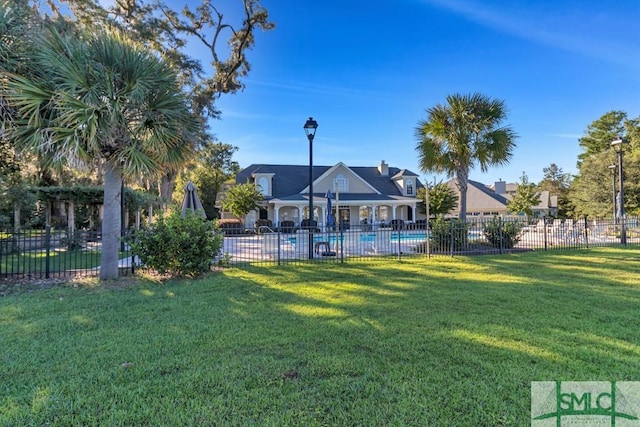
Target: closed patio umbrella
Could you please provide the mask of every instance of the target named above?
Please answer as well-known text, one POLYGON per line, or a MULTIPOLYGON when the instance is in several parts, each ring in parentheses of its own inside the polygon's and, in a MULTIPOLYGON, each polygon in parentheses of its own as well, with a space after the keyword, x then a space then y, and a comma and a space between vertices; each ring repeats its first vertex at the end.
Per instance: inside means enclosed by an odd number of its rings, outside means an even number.
POLYGON ((188 209, 199 215, 204 219, 206 219, 206 214, 202 204, 197 193, 195 185, 190 181, 189 181, 185 188, 185 193, 184 198, 182 204, 181 214, 184 218, 188 209))

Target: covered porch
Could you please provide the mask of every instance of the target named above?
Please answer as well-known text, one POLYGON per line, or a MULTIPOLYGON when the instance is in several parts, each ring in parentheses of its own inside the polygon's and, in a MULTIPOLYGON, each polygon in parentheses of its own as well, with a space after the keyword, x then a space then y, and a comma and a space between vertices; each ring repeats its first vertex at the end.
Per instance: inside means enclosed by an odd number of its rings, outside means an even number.
MULTIPOLYGON (((395 220, 401 220, 409 223, 414 222, 424 216, 417 212, 417 204, 421 201, 411 197, 376 195, 368 194, 364 195, 350 194, 334 194, 332 201, 332 207, 333 215, 343 228, 350 228, 354 226, 366 229, 370 229, 391 224, 395 220)), ((288 229, 292 228, 297 229, 302 228, 308 224, 309 214, 309 200, 306 194, 284 199, 272 199, 267 202, 267 218, 272 221, 274 227, 288 229)), ((324 231, 326 227, 327 211, 327 199, 321 195, 315 194, 313 202, 313 219, 317 227, 324 231)))

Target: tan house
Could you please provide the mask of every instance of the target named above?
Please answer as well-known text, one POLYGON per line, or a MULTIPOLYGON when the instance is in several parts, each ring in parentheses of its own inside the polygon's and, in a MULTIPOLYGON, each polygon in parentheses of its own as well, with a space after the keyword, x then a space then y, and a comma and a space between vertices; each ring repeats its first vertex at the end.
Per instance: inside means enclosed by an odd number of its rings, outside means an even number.
MULTIPOLYGON (((373 225, 387 223, 393 220, 401 220, 411 222, 421 218, 417 211, 417 204, 421 202, 417 197, 418 188, 423 186, 419 180, 418 175, 408 170, 391 167, 382 160, 378 166, 348 166, 341 162, 331 166, 313 166, 313 217, 319 227, 325 226, 328 212, 326 195, 329 190, 333 193, 332 206, 333 213, 344 225, 364 224, 373 225)), ((251 228, 257 219, 269 219, 275 228, 285 222, 297 227, 301 226, 302 220, 309 218, 309 165, 284 165, 252 164, 237 174, 236 183, 255 183, 263 193, 264 200, 260 209, 249 214, 245 220, 245 226, 251 228)))
MULTIPOLYGON (((467 191, 467 217, 505 216, 510 214, 507 209, 507 205, 517 190, 517 183, 507 183, 501 180, 496 182, 492 185, 488 186, 476 181, 470 180, 467 191)), ((556 216, 558 211, 558 201, 556 195, 550 195, 549 191, 546 190, 539 193, 540 203, 532 207, 533 215, 538 217, 549 216, 556 216)), ((445 183, 458 194, 455 178, 445 183)), ((459 212, 458 208, 448 214, 452 216, 457 216, 459 212)))

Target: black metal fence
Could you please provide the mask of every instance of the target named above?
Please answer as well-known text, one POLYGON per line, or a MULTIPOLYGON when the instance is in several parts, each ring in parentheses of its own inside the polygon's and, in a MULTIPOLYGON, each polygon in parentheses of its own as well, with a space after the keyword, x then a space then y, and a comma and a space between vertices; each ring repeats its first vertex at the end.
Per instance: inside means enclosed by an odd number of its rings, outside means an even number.
MULTIPOLYGON (((41 230, 0 231, 0 279, 44 279, 66 277, 89 276, 95 276, 99 274, 101 255, 101 236, 99 232, 83 231, 76 231, 71 233, 66 230, 58 230, 47 227, 41 230)), ((128 245, 122 245, 120 253, 120 274, 124 275, 133 271, 134 265, 131 261, 128 245)))
MULTIPOLYGON (((345 262, 355 259, 370 258, 397 260, 408 257, 450 256, 480 254, 502 254, 525 251, 541 251, 602 246, 640 245, 640 224, 636 218, 623 221, 578 219, 542 219, 533 221, 496 218, 488 221, 470 220, 464 223, 456 220, 402 224, 396 223, 385 226, 353 226, 347 230, 279 230, 264 229, 265 233, 224 236, 222 254, 213 262, 225 265, 240 265, 244 263, 278 263, 345 262)), ((0 279, 29 279, 84 276, 95 276, 99 274, 101 251, 101 233, 80 231, 72 233, 47 227, 43 230, 26 230, 11 232, 0 232, 0 279)), ((120 274, 124 275, 133 272, 135 267, 128 245, 122 244, 120 254, 120 274)))
POLYGON ((381 227, 363 226, 351 226, 348 230, 320 231, 299 230, 292 232, 271 231, 262 234, 236 235, 225 236, 222 256, 227 264, 235 265, 245 263, 338 262, 361 258, 382 257, 390 258, 468 255, 477 254, 501 254, 528 251, 544 251, 574 248, 586 248, 599 246, 640 245, 640 228, 637 219, 626 219, 623 225, 622 221, 578 219, 545 219, 527 220, 523 218, 495 218, 490 220, 469 220, 464 223, 454 220, 416 224, 390 225, 381 227), (627 239, 622 239, 623 229, 627 239))

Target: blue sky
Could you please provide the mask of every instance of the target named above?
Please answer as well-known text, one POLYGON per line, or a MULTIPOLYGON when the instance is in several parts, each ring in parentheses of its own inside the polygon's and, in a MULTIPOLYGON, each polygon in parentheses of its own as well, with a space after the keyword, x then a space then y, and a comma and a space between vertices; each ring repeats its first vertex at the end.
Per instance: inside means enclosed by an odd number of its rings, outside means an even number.
POLYGON ((543 177, 542 169, 554 162, 568 173, 576 173, 576 158, 581 151, 577 141, 590 123, 612 109, 624 110, 633 118, 640 114, 640 0, 555 0, 549 1, 467 0, 261 0, 277 28, 257 35, 256 46, 249 54, 252 69, 243 92, 219 99, 222 118, 211 122, 212 132, 223 142, 238 146, 235 158, 243 168, 253 163, 309 164, 309 145, 302 127, 309 115, 320 123, 314 143, 314 165, 333 165, 340 161, 353 166, 375 166, 382 160, 395 167, 410 169, 424 179, 433 180, 434 176, 418 169, 414 129, 430 107, 443 102, 448 94, 480 92, 505 101, 509 113, 508 122, 520 136, 510 165, 491 169, 487 174, 473 169, 469 178, 489 184, 497 180, 518 181, 523 172, 535 183, 543 177))

